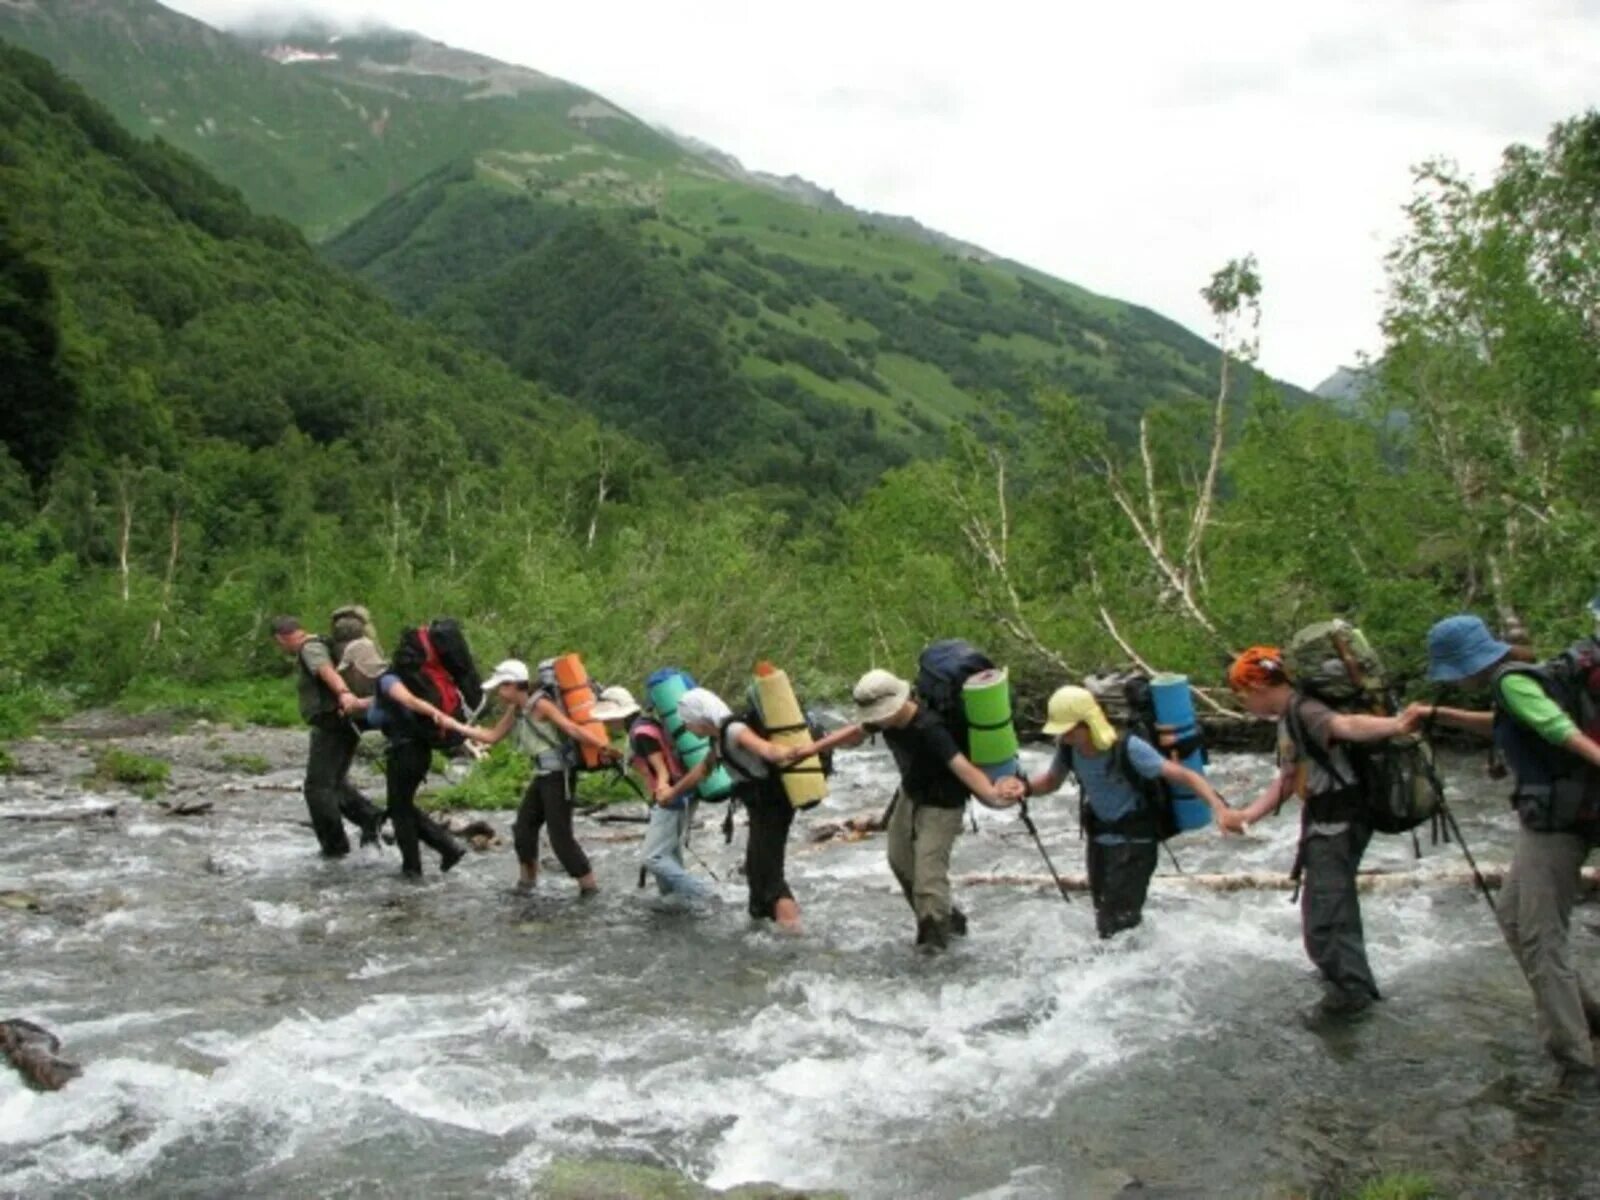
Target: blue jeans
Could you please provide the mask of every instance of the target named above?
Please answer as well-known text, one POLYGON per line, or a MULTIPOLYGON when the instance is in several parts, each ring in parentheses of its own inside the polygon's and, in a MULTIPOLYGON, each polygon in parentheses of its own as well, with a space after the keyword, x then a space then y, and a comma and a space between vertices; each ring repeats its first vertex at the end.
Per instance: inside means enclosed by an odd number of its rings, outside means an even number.
POLYGON ((692 899, 707 895, 710 889, 686 869, 683 862, 683 845, 690 825, 691 808, 667 809, 657 805, 652 808, 645 839, 643 865, 655 878, 660 892, 665 895, 679 894, 692 899))

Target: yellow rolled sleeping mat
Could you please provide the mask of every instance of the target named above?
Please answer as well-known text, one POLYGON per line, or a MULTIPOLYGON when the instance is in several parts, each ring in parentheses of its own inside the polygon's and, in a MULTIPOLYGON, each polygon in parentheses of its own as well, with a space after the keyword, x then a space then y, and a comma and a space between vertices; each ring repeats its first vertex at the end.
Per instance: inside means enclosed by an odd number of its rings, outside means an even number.
MULTIPOLYGON (((808 721, 785 672, 766 662, 759 662, 754 668, 751 692, 769 740, 780 746, 806 745, 812 740, 808 721)), ((780 770, 781 783, 792 806, 797 809, 811 808, 827 797, 828 789, 822 763, 818 757, 812 756, 780 770)))

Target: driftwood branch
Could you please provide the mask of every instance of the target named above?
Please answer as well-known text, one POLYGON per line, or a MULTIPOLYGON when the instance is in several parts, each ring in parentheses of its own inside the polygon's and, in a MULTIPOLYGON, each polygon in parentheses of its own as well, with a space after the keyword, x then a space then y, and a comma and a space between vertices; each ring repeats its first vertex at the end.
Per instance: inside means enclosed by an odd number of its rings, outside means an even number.
MULTIPOLYGON (((1199 889, 1217 892, 1252 891, 1291 891, 1295 885, 1286 872, 1245 872, 1241 873, 1157 874, 1152 879, 1152 886, 1199 889)), ((1470 871, 1463 869, 1435 872, 1375 870, 1358 871, 1357 886, 1365 892, 1441 886, 1472 886, 1476 883, 1470 871)), ((972 873, 954 877, 953 883, 970 887, 1020 887, 1054 890, 1057 882, 1050 874, 1018 873, 972 873)), ((1486 884, 1491 887, 1500 887, 1509 867, 1502 865, 1481 867, 1486 884)), ((1062 884, 1068 891, 1089 891, 1086 875, 1062 875, 1062 884)), ((1600 889, 1600 868, 1590 867, 1582 871, 1583 882, 1589 889, 1600 889)))
POLYGON ((12 821, 34 823, 58 823, 85 822, 105 818, 114 818, 119 810, 117 804, 91 809, 68 810, 59 812, 12 812, 0 813, 0 819, 12 821))

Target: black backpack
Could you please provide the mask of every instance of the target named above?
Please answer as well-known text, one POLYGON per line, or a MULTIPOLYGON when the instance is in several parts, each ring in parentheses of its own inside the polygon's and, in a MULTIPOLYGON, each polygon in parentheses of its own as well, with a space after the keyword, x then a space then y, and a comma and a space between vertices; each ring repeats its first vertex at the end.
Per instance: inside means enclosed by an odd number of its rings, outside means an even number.
MULTIPOLYGON (((1125 837, 1165 842, 1179 832, 1171 785, 1164 778, 1147 779, 1134 766, 1128 751, 1128 742, 1133 732, 1124 730, 1110 750, 1112 769, 1120 772, 1139 797, 1139 805, 1135 812, 1115 822, 1102 822, 1094 814, 1081 778, 1077 772, 1070 747, 1060 747, 1060 752, 1065 755, 1068 769, 1078 786, 1080 799, 1079 812, 1080 833, 1090 837, 1102 834, 1117 834, 1125 837)), ((1138 734, 1154 747, 1156 743, 1138 734)))
MULTIPOLYGON (((425 627, 408 627, 402 631, 390 664, 408 690, 453 717, 465 720, 483 704, 481 681, 459 622, 442 617, 425 627)), ((452 746, 461 743, 459 735, 441 735, 432 722, 399 706, 386 706, 391 718, 437 745, 452 746)))
POLYGON ((968 723, 962 699, 962 690, 968 678, 982 671, 994 669, 996 663, 967 641, 960 639, 947 639, 931 643, 921 652, 915 690, 918 700, 937 715, 965 753, 968 747, 968 723))

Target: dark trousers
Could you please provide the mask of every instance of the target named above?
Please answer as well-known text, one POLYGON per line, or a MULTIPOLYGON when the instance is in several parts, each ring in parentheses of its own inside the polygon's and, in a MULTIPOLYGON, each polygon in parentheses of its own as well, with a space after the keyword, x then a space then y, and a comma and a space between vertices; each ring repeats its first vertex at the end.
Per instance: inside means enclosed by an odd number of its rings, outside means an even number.
POLYGON ((536 868, 538 861, 538 842, 541 827, 547 828, 551 848, 566 873, 574 879, 588 875, 592 868, 587 856, 576 840, 573 827, 573 796, 575 792, 575 776, 568 772, 537 773, 530 783, 520 804, 513 829, 515 851, 520 862, 536 868))
POLYGON ((1087 870, 1099 938, 1109 939, 1118 932, 1138 926, 1142 921, 1142 911, 1158 858, 1157 842, 1151 841, 1126 842, 1106 845, 1091 838, 1086 849, 1087 870))
POLYGON ((1329 992, 1330 1001, 1361 1006, 1380 995, 1367 959, 1357 885, 1357 870, 1372 833, 1366 826, 1353 823, 1340 834, 1307 836, 1304 843, 1301 906, 1304 943, 1309 958, 1321 973, 1329 992))
POLYGON ((364 829, 375 830, 382 813, 347 779, 361 735, 345 720, 336 718, 311 726, 304 786, 304 793, 311 821, 324 854, 334 856, 349 854, 350 846, 341 817, 364 829))
POLYGON ((421 875, 419 840, 443 856, 455 854, 460 848, 450 834, 415 806, 415 795, 431 769, 432 747, 416 740, 390 743, 386 764, 386 776, 388 811, 402 859, 402 870, 409 874, 421 875))
POLYGON ((777 901, 794 898, 785 878, 786 846, 795 811, 780 787, 763 786, 742 791, 738 798, 744 803, 748 816, 748 836, 745 860, 745 870, 749 894, 748 909, 751 917, 759 920, 774 919, 777 901))

